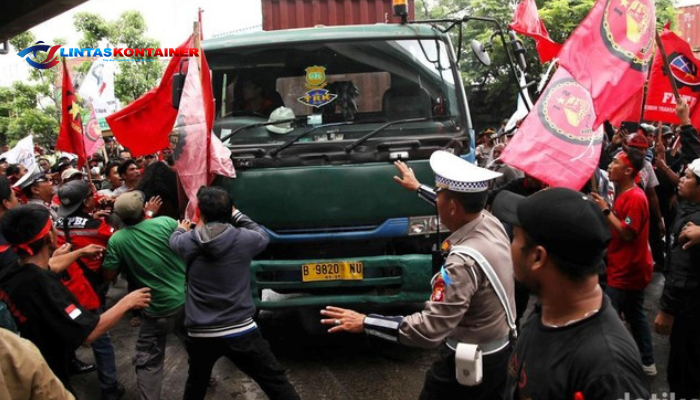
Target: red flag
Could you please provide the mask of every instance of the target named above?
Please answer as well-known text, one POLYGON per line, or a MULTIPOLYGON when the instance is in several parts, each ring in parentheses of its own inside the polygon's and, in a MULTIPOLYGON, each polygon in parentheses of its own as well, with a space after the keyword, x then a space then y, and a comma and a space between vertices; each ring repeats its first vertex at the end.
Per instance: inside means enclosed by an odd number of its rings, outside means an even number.
POLYGON ((557 43, 550 39, 548 32, 543 22, 539 17, 535 0, 523 0, 516 6, 513 22, 508 26, 516 32, 533 38, 536 43, 536 48, 541 62, 545 63, 555 58, 560 50, 562 45, 557 43))
POLYGON ((81 116, 80 111, 81 111, 69 73, 66 62, 63 62, 62 101, 62 112, 61 125, 55 149, 75 154, 78 156, 78 165, 79 170, 85 164, 87 157, 83 140, 83 133, 81 116))
MULTIPOLYGON (((698 103, 700 96, 700 74, 698 70, 700 60, 695 58, 689 44, 666 27, 660 35, 669 63, 669 68, 681 96, 688 104, 691 115, 699 110, 698 103)), ((675 113, 676 102, 669 78, 663 71, 663 61, 658 48, 657 50, 651 73, 644 114, 644 119, 676 124, 680 122, 675 113)))
MULTIPOLYGON (((189 200, 186 213, 188 218, 194 220, 197 202, 196 193, 201 186, 206 186, 208 182, 207 159, 209 153, 218 157, 211 163, 214 171, 222 175, 234 177, 235 173, 230 158, 230 153, 216 137, 207 138, 211 131, 208 126, 206 107, 209 102, 203 97, 206 90, 203 89, 201 76, 194 57, 190 57, 187 76, 183 90, 174 133, 177 137, 176 143, 173 150, 175 165, 182 187, 189 200)), ((203 74, 209 74, 206 69, 203 74)))
POLYGON ((559 64, 570 72, 573 78, 591 93, 596 116, 593 128, 597 127, 632 97, 645 82, 647 69, 653 53, 655 36, 655 6, 653 0, 598 0, 588 15, 565 43, 559 55, 559 64))
MULTIPOLYGON (((106 120, 119 143, 128 148, 134 157, 155 153, 169 146, 169 135, 173 128, 178 111, 172 104, 172 76, 180 70, 180 62, 188 57, 180 56, 174 56, 169 63, 159 85, 121 110, 106 117, 106 120)), ((193 37, 191 35, 179 48, 193 48, 193 37)))
POLYGON ((624 121, 632 121, 639 122, 642 115, 642 104, 644 93, 643 86, 626 102, 617 110, 608 117, 609 122, 614 126, 620 126, 620 123, 624 121))
POLYGON ((503 152, 501 158, 505 162, 552 186, 563 187, 580 190, 593 173, 598 164, 603 136, 602 126, 594 130, 595 115, 591 97, 588 91, 574 80, 572 76, 561 66, 554 75, 535 105, 503 152))

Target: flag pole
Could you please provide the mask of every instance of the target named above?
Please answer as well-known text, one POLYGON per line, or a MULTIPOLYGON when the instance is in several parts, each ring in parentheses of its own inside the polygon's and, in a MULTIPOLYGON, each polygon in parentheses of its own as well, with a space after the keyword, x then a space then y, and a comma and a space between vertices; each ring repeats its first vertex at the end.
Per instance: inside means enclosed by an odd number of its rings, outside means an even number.
MULTIPOLYGON (((653 67, 653 63, 655 55, 653 54, 649 62, 646 80, 643 87, 642 100, 640 112, 639 117, 639 122, 641 125, 643 118, 647 95, 651 72, 653 67)), ((674 78, 670 78, 673 82, 675 84, 674 78)))
MULTIPOLYGON (((200 78, 202 73, 209 73, 209 71, 202 71, 202 66, 201 57, 203 57, 203 51, 201 47, 201 27, 200 23, 202 10, 199 8, 198 17, 198 21, 194 21, 193 33, 194 45, 199 51, 200 56, 197 59, 197 65, 200 72, 200 78)), ((206 147, 206 178, 207 186, 209 183, 209 179, 211 168, 211 129, 206 134, 206 147)))
POLYGON ((676 102, 678 102, 681 100, 675 80, 671 73, 667 56, 665 50, 658 31, 655 31, 656 42, 663 61, 663 66, 664 70, 670 82, 674 95, 676 102))

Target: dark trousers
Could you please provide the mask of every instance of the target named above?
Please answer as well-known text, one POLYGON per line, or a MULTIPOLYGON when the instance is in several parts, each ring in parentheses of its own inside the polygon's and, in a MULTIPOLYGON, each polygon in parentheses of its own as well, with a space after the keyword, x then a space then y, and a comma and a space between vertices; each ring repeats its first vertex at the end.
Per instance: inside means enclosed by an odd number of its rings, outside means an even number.
POLYGON ((495 354, 483 356, 483 381, 477 386, 465 386, 458 383, 456 379, 455 364, 455 352, 443 344, 440 351, 440 357, 427 372, 423 389, 418 400, 492 400, 503 400, 507 377, 507 365, 512 349, 511 345, 495 354))
POLYGON ((689 314, 679 315, 674 318, 674 322, 670 338, 670 350, 667 375, 670 391, 675 394, 675 399, 696 399, 700 398, 700 313, 695 312, 689 314))
POLYGON ((651 333, 646 312, 644 308, 644 290, 626 290, 614 288, 608 286, 604 289, 611 301, 612 305, 618 313, 623 315, 625 320, 630 326, 632 335, 636 343, 641 354, 642 362, 645 365, 649 365, 654 364, 654 362, 651 333))
POLYGON ((164 373, 164 364, 166 348, 166 341, 168 333, 174 333, 178 336, 182 335, 181 331, 184 323, 184 305, 166 315, 153 315, 143 312, 142 317, 142 322, 136 344, 136 350, 133 360, 136 372, 140 400, 160 400, 161 389, 164 373))
POLYGON ((192 400, 204 399, 213 367, 217 360, 222 357, 227 357, 243 372, 249 376, 257 383, 271 400, 300 400, 299 396, 294 388, 285 376, 285 372, 272 353, 268 343, 257 329, 251 332, 241 336, 226 338, 196 338, 190 337, 187 341, 187 348, 189 359, 189 372, 183 399, 192 400))

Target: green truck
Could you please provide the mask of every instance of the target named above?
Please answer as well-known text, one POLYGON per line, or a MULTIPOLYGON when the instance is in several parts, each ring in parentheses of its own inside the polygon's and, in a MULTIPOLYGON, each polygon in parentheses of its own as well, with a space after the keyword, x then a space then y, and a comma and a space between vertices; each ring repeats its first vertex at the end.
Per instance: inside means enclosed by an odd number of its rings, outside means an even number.
POLYGON ((338 26, 235 34, 202 42, 211 69, 216 105, 215 133, 230 147, 238 178, 216 181, 232 194, 236 206, 270 232, 271 244, 252 264, 252 290, 259 309, 370 303, 413 303, 427 300, 433 271, 431 249, 440 230, 442 240, 446 229, 440 226, 435 209, 393 181, 396 159, 408 162, 421 182, 434 183, 428 159, 435 150, 445 149, 468 158, 472 156, 473 134, 467 102, 449 35, 431 25, 410 23, 338 26))

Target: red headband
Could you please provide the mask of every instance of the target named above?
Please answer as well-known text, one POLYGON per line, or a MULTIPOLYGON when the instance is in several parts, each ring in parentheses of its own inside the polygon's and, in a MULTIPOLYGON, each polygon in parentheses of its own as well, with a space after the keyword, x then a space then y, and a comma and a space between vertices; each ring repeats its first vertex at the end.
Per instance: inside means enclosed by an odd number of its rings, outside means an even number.
POLYGON ((41 239, 50 232, 53 226, 53 222, 51 218, 48 218, 46 224, 39 233, 30 239, 26 242, 17 244, 11 244, 0 246, 0 253, 4 252, 10 247, 14 248, 15 250, 20 249, 32 256, 34 255, 34 253, 30 246, 32 244, 37 241, 41 239))
POLYGON ((626 167, 632 168, 635 172, 635 173, 639 171, 633 166, 626 153, 622 152, 618 155, 618 159, 624 163, 626 167))

